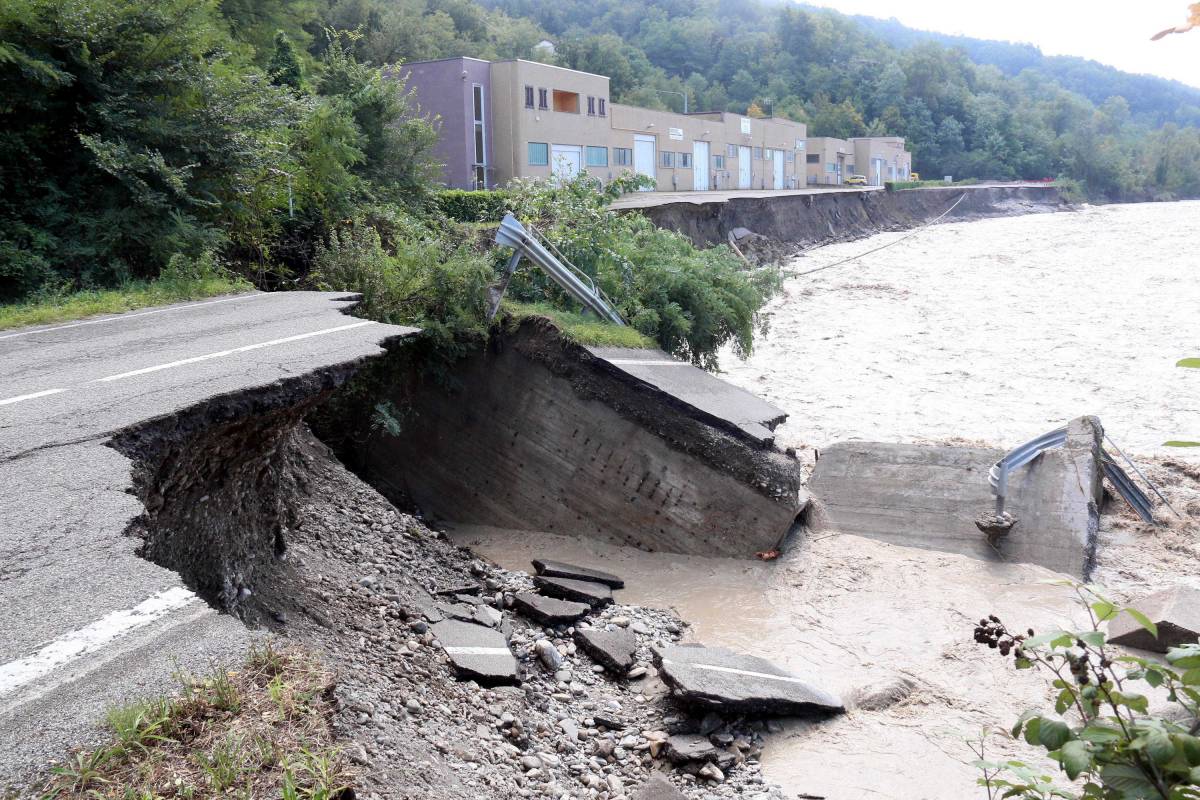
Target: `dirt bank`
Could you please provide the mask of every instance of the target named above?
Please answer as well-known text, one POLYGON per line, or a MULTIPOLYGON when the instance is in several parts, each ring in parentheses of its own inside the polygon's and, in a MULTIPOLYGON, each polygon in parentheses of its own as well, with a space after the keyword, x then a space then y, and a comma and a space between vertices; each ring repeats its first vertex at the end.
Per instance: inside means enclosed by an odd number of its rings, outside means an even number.
POLYGON ((938 217, 963 197, 945 219, 954 221, 1063 210, 1069 207, 1055 187, 993 187, 973 188, 968 186, 885 192, 837 192, 787 196, 734 198, 724 202, 700 203, 674 203, 638 209, 660 227, 684 234, 700 247, 726 243, 734 229, 744 228, 781 245, 772 255, 777 256, 813 245, 859 238, 875 233, 912 228, 938 217))

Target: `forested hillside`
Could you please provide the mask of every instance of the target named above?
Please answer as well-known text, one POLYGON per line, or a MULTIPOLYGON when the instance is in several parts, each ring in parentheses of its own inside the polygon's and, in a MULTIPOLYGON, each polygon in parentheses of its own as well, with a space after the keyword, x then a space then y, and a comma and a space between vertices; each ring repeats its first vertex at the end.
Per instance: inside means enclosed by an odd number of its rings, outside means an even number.
MULTIPOLYGON (((1195 127, 1154 123, 1169 116, 1170 92, 1151 100, 1133 79, 1134 98, 1106 97, 1098 103, 1064 88, 1042 69, 1007 75, 1001 68, 973 63, 965 51, 929 41, 896 48, 851 18, 829 12, 743 0, 158 0, 5 0, 0 10, 0 301, 157 275, 207 275, 216 264, 231 264, 263 286, 290 285, 358 247, 368 255, 418 253, 443 271, 404 272, 412 297, 450 292, 481 282, 490 269, 431 208, 433 130, 385 68, 389 63, 464 54, 485 58, 536 58, 611 76, 614 100, 651 106, 680 105, 672 91, 688 93, 691 108, 746 112, 752 105, 809 123, 811 135, 899 134, 907 137, 920 172, 964 178, 1070 178, 1096 200, 1200 196, 1200 135, 1195 127), (347 225, 374 230, 377 237, 342 238, 347 225), (536 46, 544 37, 555 43, 555 53, 536 46)), ((674 313, 643 316, 648 331, 674 313)), ((1191 120, 1195 109, 1180 105, 1173 118, 1191 120)))
POLYGON ((1009 76, 1016 76, 1029 69, 1034 79, 1041 81, 1052 80, 1098 104, 1115 94, 1126 98, 1133 116, 1155 126, 1171 121, 1186 125, 1200 124, 1200 88, 1153 76, 1128 73, 1092 60, 1070 56, 1046 56, 1034 45, 980 39, 918 30, 906 27, 894 19, 885 20, 853 15, 852 19, 898 48, 909 48, 927 41, 935 41, 947 47, 962 49, 976 63, 996 66, 1009 76))
MULTIPOLYGON (((691 107, 743 111, 752 103, 809 124, 811 135, 847 136, 890 133, 906 136, 914 153, 914 168, 925 174, 999 179, 1067 176, 1081 181, 1091 196, 1115 199, 1200 194, 1200 136, 1194 127, 1170 123, 1158 127, 1159 119, 1196 120, 1196 93, 1157 79, 1139 78, 1105 68, 1073 77, 1070 84, 1128 89, 1133 99, 1106 94, 1096 102, 1063 87, 1048 68, 1009 75, 996 66, 975 64, 965 50, 914 36, 901 49, 887 42, 861 21, 831 11, 751 0, 653 1, 643 0, 486 0, 509 15, 533 20, 554 36, 561 59, 570 66, 614 75, 614 92, 627 103, 679 105, 679 100, 656 90, 689 91, 691 107), (1192 102, 1167 112, 1183 96, 1192 102)), ((1069 73, 1070 59, 1056 74, 1069 73)))

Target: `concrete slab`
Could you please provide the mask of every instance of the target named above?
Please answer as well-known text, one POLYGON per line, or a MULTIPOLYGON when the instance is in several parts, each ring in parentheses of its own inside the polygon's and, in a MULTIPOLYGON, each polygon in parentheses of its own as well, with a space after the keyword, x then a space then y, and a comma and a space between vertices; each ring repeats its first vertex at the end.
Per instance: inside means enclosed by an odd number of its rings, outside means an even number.
POLYGON ((692 761, 715 761, 718 755, 718 748, 705 736, 690 734, 678 734, 668 737, 665 754, 667 759, 674 763, 684 763, 692 761))
POLYGON ((513 597, 514 607, 518 613, 542 625, 549 626, 558 626, 569 625, 591 611, 591 606, 585 603, 572 602, 528 593, 518 593, 513 597))
POLYGON ((564 578, 591 581, 604 584, 614 589, 621 589, 625 585, 623 579, 606 572, 547 559, 534 559, 532 563, 538 575, 554 578, 564 578))
POLYGON ((1127 647, 1157 652, 1165 652, 1172 647, 1195 642, 1200 638, 1200 590, 1185 586, 1178 586, 1152 594, 1128 604, 1145 615, 1157 626, 1158 637, 1154 637, 1129 615, 1122 613, 1110 622, 1108 628, 1108 641, 1127 647))
POLYGON ((539 576, 534 578, 534 584, 542 594, 560 599, 576 602, 585 603, 593 607, 601 607, 612 602, 612 590, 607 586, 603 584, 587 581, 562 578, 550 578, 539 576))
POLYGON ((682 702, 710 710, 727 713, 747 713, 776 716, 788 716, 844 712, 842 700, 759 657, 739 654, 723 648, 710 648, 697 645, 679 645, 653 650, 664 680, 682 702))
POLYGON ((646 783, 641 786, 633 796, 633 800, 687 800, 686 796, 670 782, 668 778, 660 773, 654 773, 646 783))
POLYGON ((511 652, 503 634, 491 628, 456 620, 445 620, 432 626, 432 630, 449 658, 456 675, 461 679, 478 681, 481 685, 518 684, 518 662, 511 652))
POLYGON ((588 351, 615 368, 727 425, 732 426, 763 447, 772 445, 775 437, 773 428, 787 417, 786 411, 757 396, 662 351, 625 348, 587 347, 588 351))
POLYGON ((574 639, 581 649, 610 672, 623 676, 632 668, 635 662, 637 643, 635 635, 627 629, 609 631, 598 628, 584 628, 575 630, 574 639))
POLYGON ((1066 447, 1046 452, 1011 475, 1006 508, 1019 522, 993 547, 975 525, 975 516, 994 509, 994 498, 987 482, 988 469, 1005 453, 997 449, 866 442, 839 442, 822 451, 809 484, 817 507, 810 517, 810 528, 855 534, 902 545, 953 552, 980 558, 1033 563, 1086 580, 1092 567, 1099 516, 1102 471, 1099 459, 1101 429, 1093 417, 1071 421, 1066 447))

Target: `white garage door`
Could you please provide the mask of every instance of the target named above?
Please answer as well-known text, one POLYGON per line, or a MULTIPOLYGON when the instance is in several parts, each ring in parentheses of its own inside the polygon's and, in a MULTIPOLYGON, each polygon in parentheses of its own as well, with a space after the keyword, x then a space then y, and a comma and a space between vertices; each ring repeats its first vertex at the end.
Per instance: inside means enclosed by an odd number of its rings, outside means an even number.
POLYGON ((552 148, 551 157, 552 172, 555 177, 561 179, 569 179, 575 176, 582 170, 582 147, 578 146, 553 144, 552 148))
POLYGON ((693 189, 702 191, 710 189, 710 146, 708 141, 694 141, 693 146, 693 166, 694 172, 693 189))
POLYGON ((738 189, 747 189, 751 188, 752 182, 752 151, 750 146, 738 146, 738 160, 739 176, 738 189))
POLYGON ((656 180, 656 151, 655 138, 651 136, 635 135, 634 148, 634 172, 656 180))

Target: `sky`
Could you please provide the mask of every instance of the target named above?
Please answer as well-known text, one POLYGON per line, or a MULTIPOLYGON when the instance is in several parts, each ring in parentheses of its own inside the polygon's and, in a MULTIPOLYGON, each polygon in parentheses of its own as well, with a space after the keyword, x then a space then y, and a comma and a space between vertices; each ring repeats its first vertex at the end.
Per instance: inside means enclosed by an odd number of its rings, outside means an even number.
POLYGON ((1046 55, 1073 55, 1092 59, 1130 72, 1153 74, 1200 87, 1200 27, 1186 34, 1174 34, 1154 43, 1149 40, 1154 33, 1186 22, 1188 0, 1142 0, 1118 3, 1113 0, 1006 0, 1002 2, 982 2, 978 0, 806 0, 809 4, 833 8, 844 13, 897 19, 908 27, 973 37, 1036 44, 1046 55))

